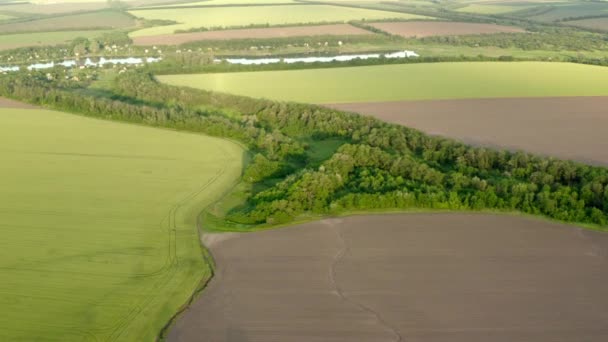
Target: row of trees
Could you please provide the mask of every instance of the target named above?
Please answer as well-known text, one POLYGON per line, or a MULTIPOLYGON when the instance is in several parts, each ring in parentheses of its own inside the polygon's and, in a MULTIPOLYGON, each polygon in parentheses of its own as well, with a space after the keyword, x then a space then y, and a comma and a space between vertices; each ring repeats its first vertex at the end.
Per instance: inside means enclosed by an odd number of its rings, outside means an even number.
POLYGON ((413 43, 438 44, 464 46, 476 47, 483 46, 491 46, 503 48, 517 48, 525 50, 572 51, 585 51, 608 50, 608 38, 604 35, 592 33, 584 33, 572 28, 544 29, 539 31, 526 34, 518 33, 502 33, 479 35, 425 37, 409 41, 413 43))
POLYGON ((52 80, 38 79, 19 74, 0 78, 0 94, 83 114, 201 132, 236 139, 247 145, 255 156, 244 174, 244 181, 258 184, 243 206, 230 212, 228 219, 243 224, 272 224, 288 222, 305 213, 328 214, 354 210, 407 208, 516 210, 566 221, 606 225, 608 218, 608 170, 572 162, 540 157, 520 152, 498 151, 468 146, 451 140, 428 136, 415 130, 382 122, 371 118, 311 105, 267 101, 169 86, 157 83, 151 74, 140 71, 132 71, 117 76, 112 96, 87 95, 77 90, 58 87, 52 80), (314 160, 310 142, 319 143, 329 139, 344 143, 333 150, 320 163, 314 160))

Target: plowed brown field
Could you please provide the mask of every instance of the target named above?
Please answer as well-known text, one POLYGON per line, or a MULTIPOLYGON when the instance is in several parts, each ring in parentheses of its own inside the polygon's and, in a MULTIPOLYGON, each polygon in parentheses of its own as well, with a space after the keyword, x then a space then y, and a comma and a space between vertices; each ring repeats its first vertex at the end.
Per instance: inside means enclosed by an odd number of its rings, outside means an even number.
POLYGON ((199 32, 137 37, 133 38, 134 44, 147 46, 152 45, 178 45, 194 41, 211 40, 252 39, 261 39, 304 36, 337 35, 356 35, 371 34, 371 32, 346 24, 337 24, 333 25, 304 26, 288 27, 266 28, 240 29, 199 32))
POLYGON ((326 220, 278 230, 233 235, 210 246, 217 263, 217 273, 207 289, 177 321, 169 335, 168 341, 290 341, 317 342, 336 341, 522 342, 608 341, 608 271, 608 235, 559 224, 521 217, 474 214, 411 214, 404 215, 365 216, 326 220))
POLYGON ((451 137, 471 144, 525 151, 600 165, 608 165, 608 136, 605 131, 608 126, 608 97, 559 97, 555 98, 517 98, 411 101, 341 104, 331 105, 331 107, 373 116, 384 121, 395 123, 418 129, 430 134, 451 137))

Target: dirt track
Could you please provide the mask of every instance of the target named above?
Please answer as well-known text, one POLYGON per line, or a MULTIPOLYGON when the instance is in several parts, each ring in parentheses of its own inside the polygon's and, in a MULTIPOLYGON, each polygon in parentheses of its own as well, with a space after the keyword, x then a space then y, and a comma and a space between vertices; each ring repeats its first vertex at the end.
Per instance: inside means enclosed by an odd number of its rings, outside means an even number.
POLYGON ((36 108, 35 106, 28 104, 8 99, 0 97, 0 108, 24 108, 26 109, 31 108, 36 108))
POLYGON ((412 214, 403 215, 366 216, 327 220, 279 230, 236 235, 215 243, 210 247, 218 265, 217 275, 201 296, 170 330, 169 341, 377 341, 482 342, 608 341, 608 271, 608 235, 543 221, 518 217, 474 214, 412 214))
POLYGON ((448 136, 472 144, 494 147, 525 150, 534 153, 581 161, 593 164, 608 165, 608 135, 605 130, 608 125, 608 97, 563 97, 559 98, 528 98, 414 101, 342 104, 329 106, 373 116, 385 121, 400 124, 418 129, 430 134, 448 136))
POLYGON ((152 45, 178 45, 194 41, 211 40, 252 39, 259 39, 325 35, 356 35, 371 34, 371 32, 346 24, 335 24, 333 25, 304 26, 267 28, 241 29, 213 31, 186 33, 138 37, 133 38, 134 44, 147 46, 152 45))
POLYGON ((516 27, 490 24, 447 22, 421 21, 419 22, 389 22, 371 23, 368 24, 388 33, 405 37, 420 37, 450 35, 448 36, 476 34, 487 34, 505 32, 525 32, 524 30, 516 27))

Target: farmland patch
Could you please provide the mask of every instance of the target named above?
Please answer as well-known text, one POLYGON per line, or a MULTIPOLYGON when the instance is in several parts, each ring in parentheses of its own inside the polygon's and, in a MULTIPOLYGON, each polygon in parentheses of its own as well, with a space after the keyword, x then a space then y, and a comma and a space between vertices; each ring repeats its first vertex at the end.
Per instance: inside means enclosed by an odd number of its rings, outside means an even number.
POLYGON ((592 29, 606 31, 608 31, 608 17, 602 17, 604 18, 599 18, 587 19, 571 21, 566 21, 565 24, 573 25, 574 26, 592 29))
POLYGON ((278 230, 240 234, 206 236, 218 267, 217 275, 195 303, 178 320, 169 335, 168 341, 194 341, 203 336, 212 341, 298 341, 315 342, 331 340, 336 342, 360 340, 371 341, 532 341, 538 342, 578 340, 601 342, 608 338, 603 319, 608 313, 607 267, 608 235, 530 218, 474 214, 411 214, 368 216, 331 219, 278 230))
POLYGON ((153 341, 163 326, 193 292, 202 278, 210 276, 209 265, 203 261, 195 220, 200 210, 218 198, 240 175, 243 151, 237 145, 222 139, 79 117, 53 111, 9 108, 0 110, 0 145, 2 160, 0 183, 3 194, 0 205, 3 247, 0 251, 0 267, 3 277, 0 287, 0 302, 5 313, 0 341, 79 340, 104 340, 153 341))
POLYGON ((179 24, 147 28, 133 32, 132 37, 166 34, 171 34, 178 30, 186 30, 201 27, 229 27, 266 24, 271 25, 277 25, 307 23, 342 22, 365 19, 370 20, 391 18, 410 19, 421 19, 425 17, 412 14, 325 5, 295 5, 289 6, 224 7, 153 10, 134 10, 129 12, 136 16, 152 20, 174 20, 181 23, 179 24))
POLYGON ((305 26, 287 27, 265 28, 242 29, 198 32, 164 35, 135 37, 133 40, 135 45, 178 45, 196 41, 207 40, 253 39, 277 38, 307 36, 332 35, 358 35, 371 34, 371 32, 346 24, 336 24, 332 25, 305 26))
POLYGON ((513 97, 582 96, 595 96, 608 95, 608 68, 578 64, 545 62, 461 62, 457 63, 432 63, 298 70, 159 76, 160 80, 169 84, 192 87, 254 97, 288 101, 315 103, 337 103, 404 100, 513 97), (538 76, 530 79, 531 74, 538 76))
POLYGON ((476 145, 520 150, 598 165, 608 165, 608 141, 604 127, 608 127, 608 97, 566 97, 560 98, 467 99, 463 100, 376 102, 334 105, 331 107, 372 116, 388 122, 400 124, 420 130, 429 134, 445 136, 476 145))
POLYGON ((11 23, 0 25, 0 32, 6 33, 21 32, 50 31, 70 30, 81 29, 105 29, 130 27, 134 25, 135 21, 132 17, 120 12, 108 11, 96 12, 56 17, 23 22, 11 23))
POLYGON ((0 35, 0 50, 8 50, 22 47, 37 46, 49 46, 66 43, 78 37, 93 38, 98 37, 110 31, 104 30, 85 30, 81 31, 69 31, 47 32, 24 33, 0 35))
POLYGON ((506 32, 512 33, 525 32, 523 29, 515 27, 502 25, 470 23, 429 21, 423 21, 419 22, 391 22, 371 23, 370 25, 388 33, 408 37, 449 36, 479 34, 488 34, 506 32))

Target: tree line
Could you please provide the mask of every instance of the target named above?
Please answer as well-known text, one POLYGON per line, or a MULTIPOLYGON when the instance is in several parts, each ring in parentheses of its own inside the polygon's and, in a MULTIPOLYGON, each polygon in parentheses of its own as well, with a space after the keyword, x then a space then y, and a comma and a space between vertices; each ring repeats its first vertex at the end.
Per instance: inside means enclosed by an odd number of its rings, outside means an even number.
POLYGON ((436 209, 518 211, 565 221, 594 224, 606 226, 608 218, 608 169, 518 152, 501 151, 469 146, 452 140, 429 136, 413 129, 383 122, 372 118, 312 105, 269 101, 170 86, 156 82, 152 74, 140 70, 127 72, 117 77, 112 91, 101 95, 57 85, 54 81, 21 73, 0 77, 0 94, 29 102, 86 115, 186 130, 235 139, 247 145, 254 157, 244 173, 243 180, 258 185, 248 196, 246 204, 231 211, 226 219, 243 224, 275 224, 289 222, 304 214, 328 215, 356 210, 425 208, 436 209), (313 162, 313 145, 330 139, 343 142, 319 162, 313 162))

